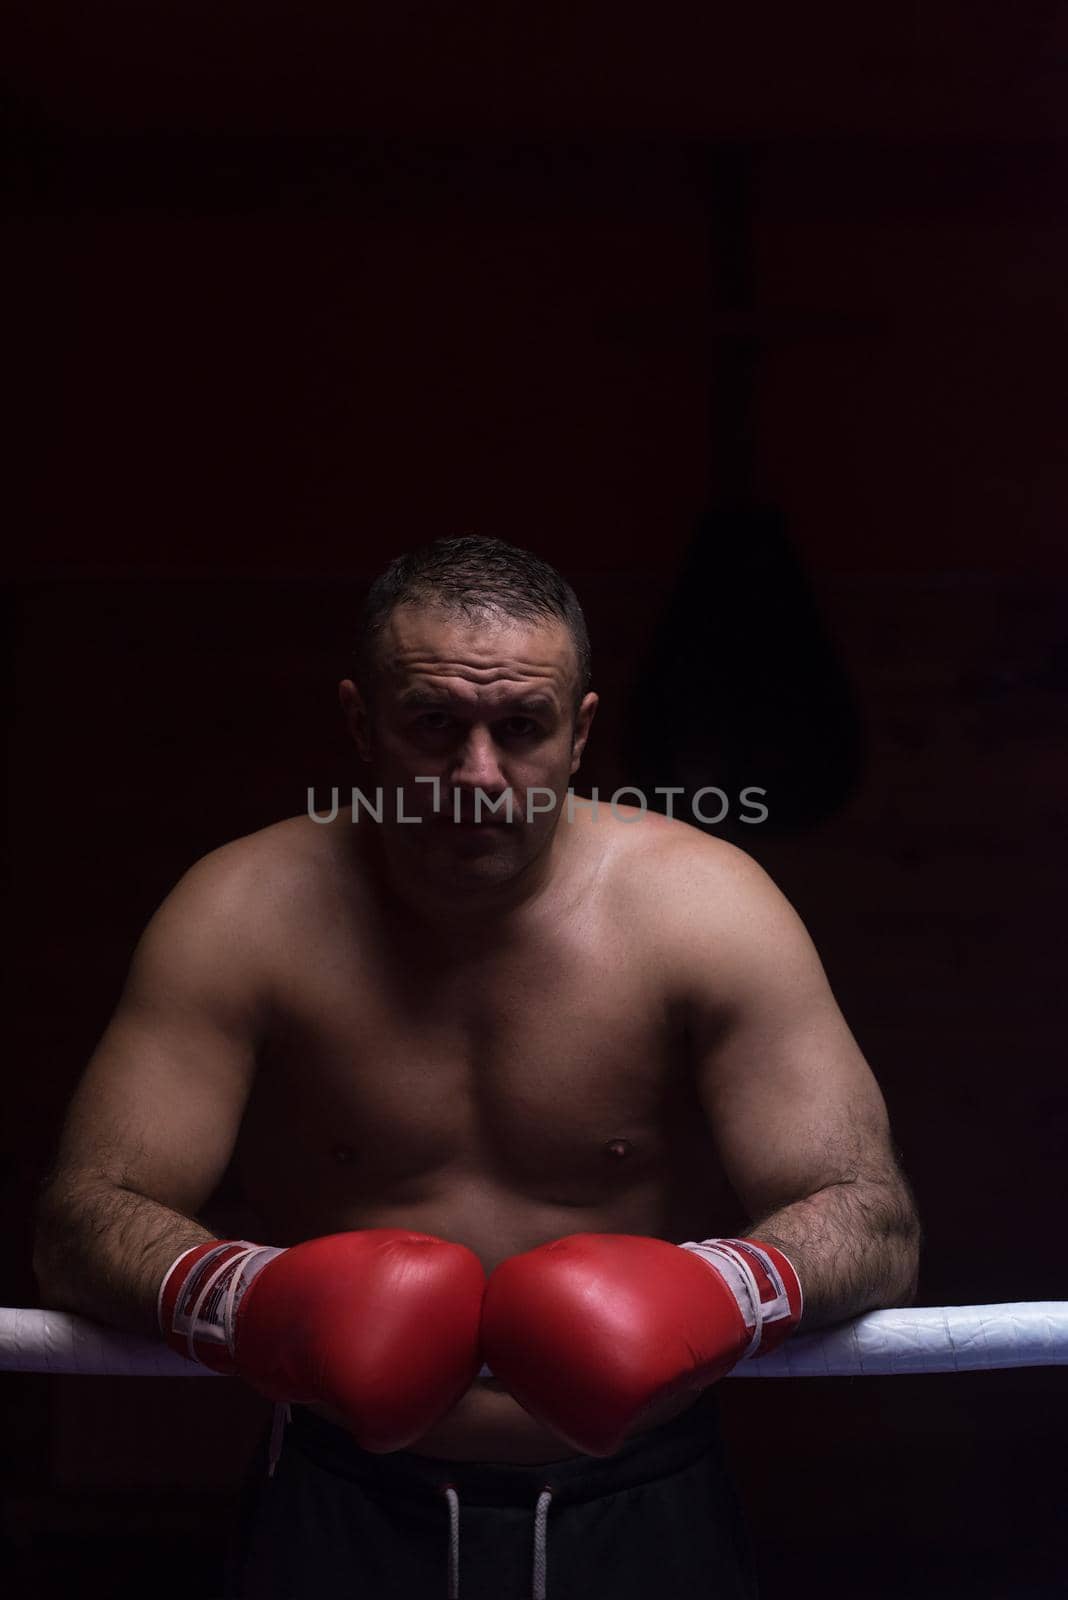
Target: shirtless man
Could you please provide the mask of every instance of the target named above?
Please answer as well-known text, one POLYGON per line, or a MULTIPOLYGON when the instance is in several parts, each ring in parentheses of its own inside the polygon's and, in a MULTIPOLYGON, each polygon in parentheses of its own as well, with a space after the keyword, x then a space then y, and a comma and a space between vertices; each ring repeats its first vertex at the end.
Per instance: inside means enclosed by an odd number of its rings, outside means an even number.
POLYGON ((544 562, 500 542, 466 537, 399 558, 374 585, 363 616, 356 678, 339 687, 371 811, 291 819, 215 851, 187 872, 141 937, 121 1003, 75 1094, 41 1203, 35 1261, 44 1303, 131 1329, 159 1332, 192 1357, 240 1373, 277 1401, 295 1401, 275 1470, 252 1493, 228 1581, 232 1595, 420 1594, 479 1595, 527 1594, 532 1540, 536 1595, 751 1595, 752 1574, 716 1436, 712 1380, 798 1325, 809 1330, 914 1296, 919 1230, 907 1186, 894 1161, 884 1103, 795 912, 750 857, 678 821, 566 798, 595 716, 585 624, 572 591, 544 562), (223 1247, 200 1217, 232 1162, 257 1221, 250 1241, 284 1253, 223 1247), (195 1301, 211 1270, 234 1298, 195 1301))

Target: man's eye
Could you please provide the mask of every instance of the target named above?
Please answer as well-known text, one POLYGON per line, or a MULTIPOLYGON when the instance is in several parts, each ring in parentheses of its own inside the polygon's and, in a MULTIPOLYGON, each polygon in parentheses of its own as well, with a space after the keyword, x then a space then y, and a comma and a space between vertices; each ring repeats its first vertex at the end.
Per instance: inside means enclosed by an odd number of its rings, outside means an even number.
POLYGON ((453 719, 445 712, 427 712, 420 715, 417 719, 417 726, 424 731, 431 732, 439 732, 447 730, 452 724, 453 719))
POLYGON ((538 725, 531 717, 515 716, 505 719, 501 726, 503 731, 507 737, 520 738, 531 736, 538 731, 538 725))

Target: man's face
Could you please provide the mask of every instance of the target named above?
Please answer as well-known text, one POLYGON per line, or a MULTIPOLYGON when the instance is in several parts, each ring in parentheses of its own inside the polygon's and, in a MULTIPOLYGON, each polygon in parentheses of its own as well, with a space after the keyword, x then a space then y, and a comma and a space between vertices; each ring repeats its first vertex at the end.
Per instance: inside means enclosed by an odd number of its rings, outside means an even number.
POLYGON ((575 714, 576 668, 574 643, 566 626, 554 620, 524 621, 492 614, 474 622, 432 606, 402 606, 395 609, 378 643, 379 670, 369 698, 350 685, 342 685, 342 697, 357 745, 371 764, 373 784, 383 790, 384 822, 391 847, 416 853, 421 868, 440 884, 503 883, 514 877, 546 847, 561 817, 570 778, 577 769, 596 706, 596 696, 588 694, 575 714), (403 794, 403 815, 420 819, 407 824, 397 820, 396 790, 403 794))

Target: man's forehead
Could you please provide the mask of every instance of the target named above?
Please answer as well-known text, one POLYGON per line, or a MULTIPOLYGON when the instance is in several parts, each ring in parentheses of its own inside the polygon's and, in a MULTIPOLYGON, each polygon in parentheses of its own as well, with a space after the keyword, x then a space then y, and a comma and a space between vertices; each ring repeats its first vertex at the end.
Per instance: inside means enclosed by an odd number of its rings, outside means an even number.
POLYGON ((575 648, 567 625, 553 618, 519 619, 492 613, 472 618, 429 607, 400 606, 390 615, 380 641, 380 664, 397 689, 434 682, 468 684, 475 690, 509 690, 562 694, 570 691, 575 675, 575 648))

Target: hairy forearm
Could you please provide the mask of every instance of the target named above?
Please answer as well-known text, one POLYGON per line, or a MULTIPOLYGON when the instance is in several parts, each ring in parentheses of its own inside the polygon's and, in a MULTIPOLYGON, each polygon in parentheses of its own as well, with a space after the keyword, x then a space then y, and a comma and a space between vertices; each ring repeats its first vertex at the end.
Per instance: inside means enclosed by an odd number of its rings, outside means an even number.
POLYGON ((197 1222, 135 1192, 99 1180, 54 1178, 42 1192, 38 1210, 33 1263, 44 1305, 51 1309, 73 1312, 132 1332, 156 1333, 156 1298, 163 1275, 180 1253, 215 1236, 197 1222))
POLYGON ((908 1185, 901 1177, 889 1177, 885 1181, 857 1180, 832 1185, 754 1222, 748 1230, 750 1236, 780 1247, 796 1268, 805 1298, 801 1329, 809 1330, 841 1322, 870 1310, 910 1304, 916 1292, 921 1229, 908 1185))

